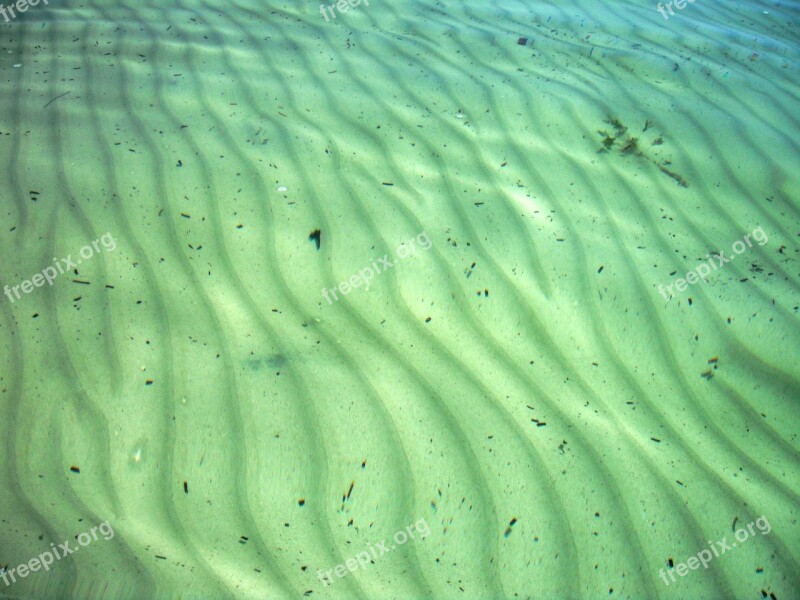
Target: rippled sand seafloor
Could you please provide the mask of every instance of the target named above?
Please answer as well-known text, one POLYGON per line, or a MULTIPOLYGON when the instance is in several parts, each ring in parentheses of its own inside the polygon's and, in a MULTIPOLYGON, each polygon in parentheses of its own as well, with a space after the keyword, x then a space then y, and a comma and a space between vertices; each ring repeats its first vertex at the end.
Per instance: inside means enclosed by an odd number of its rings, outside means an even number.
POLYGON ((316 3, 82 2, 51 0, 0 26, 0 284, 14 286, 109 234, 74 270, 0 305, 0 564, 13 569, 66 540, 79 551, 0 588, 0 597, 19 598, 779 598, 800 598, 800 215, 799 6, 791 2, 697 0, 665 21, 652 1, 452 2, 371 0, 326 23, 316 3), (682 577, 673 568, 763 516, 772 529, 744 531, 747 539, 682 577), (386 256, 395 265, 330 304, 321 294, 386 256), (669 300, 665 288, 721 250, 733 259, 669 300), (325 586, 319 575, 371 549, 370 564, 325 586), (115 535, 80 547, 75 537, 108 520, 115 535), (396 546, 391 538, 412 523, 430 531, 396 546), (397 261, 400 244, 414 237, 417 252, 397 261), (759 226, 767 242, 741 245, 759 226), (319 251, 308 235, 321 230, 319 251))

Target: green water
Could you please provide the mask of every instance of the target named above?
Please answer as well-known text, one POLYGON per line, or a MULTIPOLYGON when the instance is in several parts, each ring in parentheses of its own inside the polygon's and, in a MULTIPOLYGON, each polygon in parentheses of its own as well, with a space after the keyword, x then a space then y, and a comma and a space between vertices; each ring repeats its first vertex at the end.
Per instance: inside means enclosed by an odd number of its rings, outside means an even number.
POLYGON ((661 3, 621 1, 387 2, 336 3, 83 2, 53 0, 0 16, 0 286, 0 440, 0 598, 363 598, 367 599, 800 598, 800 405, 800 238, 798 4, 726 0, 661 3))

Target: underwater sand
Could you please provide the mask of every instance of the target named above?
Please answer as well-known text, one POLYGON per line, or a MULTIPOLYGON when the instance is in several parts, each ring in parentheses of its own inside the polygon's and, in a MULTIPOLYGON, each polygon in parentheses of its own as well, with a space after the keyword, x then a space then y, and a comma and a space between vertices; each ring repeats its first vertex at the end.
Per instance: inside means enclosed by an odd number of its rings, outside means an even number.
POLYGON ((0 283, 11 288, 0 300, 0 566, 14 569, 67 540, 80 550, 0 587, 2 598, 779 598, 800 598, 800 168, 799 5, 789 2, 697 0, 666 20, 651 1, 487 2, 369 1, 325 21, 316 3, 81 2, 51 0, 0 24, 0 283), (681 576, 676 567, 749 523, 748 540, 681 576), (79 547, 76 537, 107 521, 115 534, 79 547), (51 283, 18 287, 49 267, 64 268, 51 283), (702 264, 714 267, 704 281, 673 287, 702 264), (336 567, 369 552, 363 568, 336 567), (751 529, 764 516, 771 530, 751 529), (398 542, 413 524, 418 536, 398 542), (710 254, 735 258, 718 266, 710 254))

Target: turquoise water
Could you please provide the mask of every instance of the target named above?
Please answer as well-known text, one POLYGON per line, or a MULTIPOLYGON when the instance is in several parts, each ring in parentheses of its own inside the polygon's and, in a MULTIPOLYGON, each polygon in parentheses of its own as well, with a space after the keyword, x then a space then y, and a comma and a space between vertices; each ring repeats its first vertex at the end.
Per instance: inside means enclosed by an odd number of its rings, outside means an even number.
POLYGON ((2 268, 0 403, 0 598, 70 598, 799 598, 800 398, 798 107, 798 4, 699 0, 692 2, 384 2, 337 3, 73 2, 52 1, 0 14, 0 187, 2 268))

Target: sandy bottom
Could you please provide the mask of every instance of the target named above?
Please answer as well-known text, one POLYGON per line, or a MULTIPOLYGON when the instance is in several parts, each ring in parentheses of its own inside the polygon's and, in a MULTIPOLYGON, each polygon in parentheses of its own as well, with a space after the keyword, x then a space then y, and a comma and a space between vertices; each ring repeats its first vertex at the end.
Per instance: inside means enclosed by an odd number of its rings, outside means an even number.
POLYGON ((653 2, 574 0, 568 2, 376 0, 323 16, 316 3, 50 1, 0 24, 0 284, 0 515, 0 597, 15 598, 778 598, 800 598, 800 218, 799 7, 789 2, 696 0, 664 19, 653 2))

